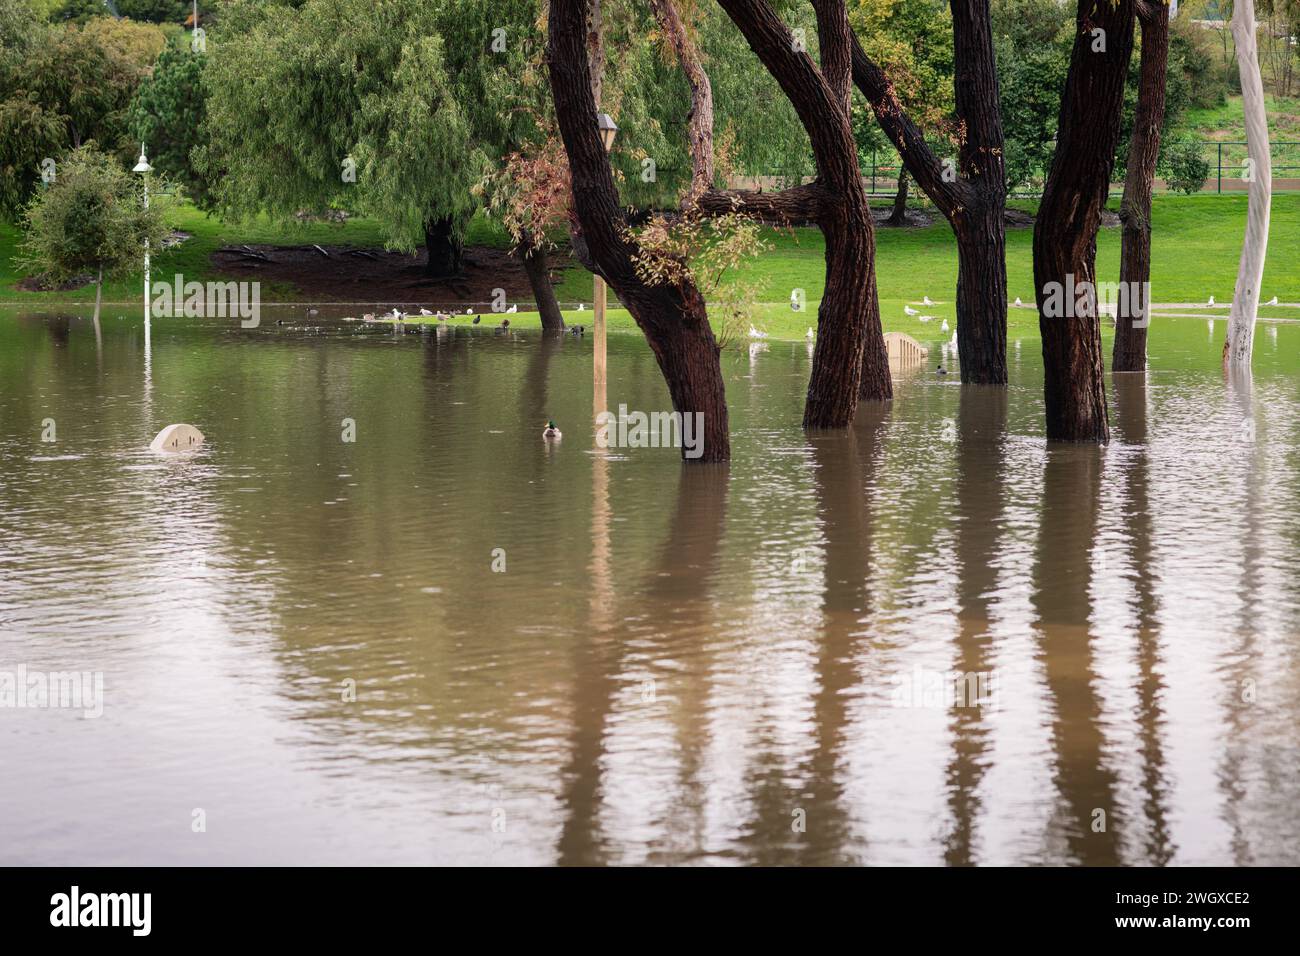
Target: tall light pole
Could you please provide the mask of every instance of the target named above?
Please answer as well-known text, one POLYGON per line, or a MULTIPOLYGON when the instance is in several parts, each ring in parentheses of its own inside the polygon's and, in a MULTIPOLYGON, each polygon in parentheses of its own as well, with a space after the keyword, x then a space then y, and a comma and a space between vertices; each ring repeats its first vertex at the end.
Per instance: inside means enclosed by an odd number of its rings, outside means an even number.
MULTIPOLYGON (((146 349, 149 345, 150 329, 150 250, 149 241, 146 237, 144 256, 144 280, 143 291, 144 299, 143 308, 144 314, 146 349)), ((143 202, 145 210, 149 208, 148 173, 153 170, 147 160, 143 143, 137 164, 133 168, 133 172, 141 175, 143 179, 143 202)))
MULTIPOLYGON (((595 274, 593 291, 594 321, 593 349, 594 355, 594 385, 603 386, 606 382, 606 284, 601 276, 595 274)), ((602 112, 597 115, 597 127, 603 146, 608 154, 611 150, 618 128, 610 115, 602 112)))

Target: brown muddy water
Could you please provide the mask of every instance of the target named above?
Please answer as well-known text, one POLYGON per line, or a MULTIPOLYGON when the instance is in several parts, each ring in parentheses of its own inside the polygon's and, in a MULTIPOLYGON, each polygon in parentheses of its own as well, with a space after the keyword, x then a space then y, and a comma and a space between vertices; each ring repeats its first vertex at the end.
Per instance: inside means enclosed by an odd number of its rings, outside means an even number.
MULTIPOLYGON (((1204 320, 1171 320, 1153 332, 1152 373, 1107 381, 1115 439, 1108 448, 1047 447, 1041 437, 1041 363, 1035 339, 1013 349, 1010 389, 966 389, 925 369, 900 372, 891 408, 865 408, 851 433, 807 435, 798 428, 810 357, 804 343, 771 342, 725 356, 735 457, 729 467, 682 466, 674 449, 594 447, 590 340, 459 330, 404 335, 334 321, 276 326, 271 308, 259 330, 188 319, 156 320, 147 363, 139 322, 106 317, 100 345, 87 319, 0 311, 0 775, 0 863, 911 864, 1300 864, 1300 513, 1300 325, 1260 326, 1253 382, 1225 382, 1204 320), (99 676, 102 694, 76 708, 13 693, 60 672, 99 676), (161 457, 147 451, 154 433, 176 420, 197 424, 208 440, 194 455, 161 457), (565 431, 558 447, 540 440, 548 417, 565 431)), ((646 412, 670 407, 653 359, 639 336, 611 336, 607 404, 646 412)))

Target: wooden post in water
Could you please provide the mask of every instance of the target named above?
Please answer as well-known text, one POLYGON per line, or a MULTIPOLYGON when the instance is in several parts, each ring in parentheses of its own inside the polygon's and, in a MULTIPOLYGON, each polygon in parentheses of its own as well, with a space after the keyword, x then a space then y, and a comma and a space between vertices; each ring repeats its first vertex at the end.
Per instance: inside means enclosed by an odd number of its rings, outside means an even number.
POLYGON ((594 289, 593 293, 594 305, 594 341, 593 345, 594 363, 594 385, 603 386, 607 383, 606 372, 606 284, 600 276, 594 276, 594 289))

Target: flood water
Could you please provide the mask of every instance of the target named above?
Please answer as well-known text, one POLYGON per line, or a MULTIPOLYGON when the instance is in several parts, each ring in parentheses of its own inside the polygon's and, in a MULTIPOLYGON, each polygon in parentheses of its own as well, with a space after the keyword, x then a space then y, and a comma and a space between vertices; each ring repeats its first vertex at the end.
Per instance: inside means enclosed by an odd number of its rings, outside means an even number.
MULTIPOLYGON (((67 707, 0 707, 0 864, 386 863, 529 864, 1300 864, 1300 509, 1300 325, 1260 325, 1253 382, 1226 382, 1217 364, 1224 324, 1169 319, 1153 331, 1151 374, 1107 379, 1114 439, 1107 448, 1048 447, 1042 439, 1041 359, 1035 339, 1013 350, 1010 389, 965 389, 924 369, 900 373, 889 409, 864 407, 851 433, 806 435, 799 426, 810 357, 804 343, 774 342, 725 354, 734 454, 730 466, 682 466, 674 449, 595 449, 590 340, 459 330, 413 335, 323 320, 239 330, 231 321, 155 320, 147 364, 141 327, 109 310, 99 346, 88 319, 0 311, 0 671, 102 673, 102 717, 67 707), (183 420, 208 438, 194 455, 155 457, 147 446, 160 427, 183 420), (558 447, 540 440, 548 417, 565 431, 558 447)), ((651 411, 670 407, 653 358, 640 337, 611 335, 607 405, 651 411)))

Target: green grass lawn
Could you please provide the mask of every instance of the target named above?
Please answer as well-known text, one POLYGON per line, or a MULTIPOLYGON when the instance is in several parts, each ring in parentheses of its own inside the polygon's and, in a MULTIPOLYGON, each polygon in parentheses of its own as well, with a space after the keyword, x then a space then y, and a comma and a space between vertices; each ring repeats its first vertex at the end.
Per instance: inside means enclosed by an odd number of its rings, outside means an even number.
MULTIPOLYGON (((1156 302, 1203 302, 1212 294, 1221 304, 1231 300, 1246 215, 1247 196, 1203 194, 1189 197, 1161 195, 1155 199, 1152 293, 1156 302)), ((953 297, 956 277, 956 249, 948 226, 941 221, 927 228, 878 229, 877 276, 882 315, 887 330, 901 330, 933 341, 943 320, 954 321, 953 297), (903 313, 904 304, 917 302, 926 294, 939 304, 922 310, 936 318, 926 325, 903 313)), ((816 228, 766 231, 772 248, 753 264, 764 282, 753 324, 775 338, 802 338, 814 319, 823 288, 823 238, 816 228), (792 289, 804 288, 808 309, 794 314, 788 305, 792 289)), ((230 243, 301 243, 381 245, 380 232, 374 223, 356 219, 343 225, 319 224, 283 228, 264 222, 235 226, 205 216, 188 206, 177 210, 177 227, 193 234, 191 240, 155 258, 157 273, 181 272, 202 281, 216 277, 210 264, 211 253, 230 243)), ((1300 239, 1300 193, 1279 193, 1273 197, 1270 251, 1263 286, 1263 299, 1276 295, 1284 302, 1300 302, 1300 270, 1296 265, 1300 239)), ((47 302, 93 302, 94 287, 59 293, 24 293, 13 288, 20 277, 11 261, 18 239, 17 231, 5 225, 0 228, 0 302, 37 305, 47 302)), ((1007 232, 1008 298, 1033 302, 1030 228, 1016 228, 1007 232)), ((591 276, 579 268, 567 269, 556 290, 566 307, 591 300, 591 276)), ((1118 280, 1119 228, 1103 228, 1098 239, 1099 279, 1118 280)), ((470 244, 501 246, 507 241, 502 232, 480 218, 471 225, 470 244)), ((1032 309, 1010 310, 1011 335, 1037 335, 1036 318, 1032 309)), ((139 280, 105 285, 106 301, 133 301, 139 294, 139 280)), ((263 288, 264 302, 295 298, 293 288, 263 288)), ((634 326, 626 312, 615 309, 610 316, 611 329, 634 326)), ((513 315, 512 326, 536 326, 535 313, 513 315)), ((1261 314, 1300 318, 1295 310, 1265 310, 1261 314)), ((569 312, 571 321, 582 322, 587 313, 569 312)))

